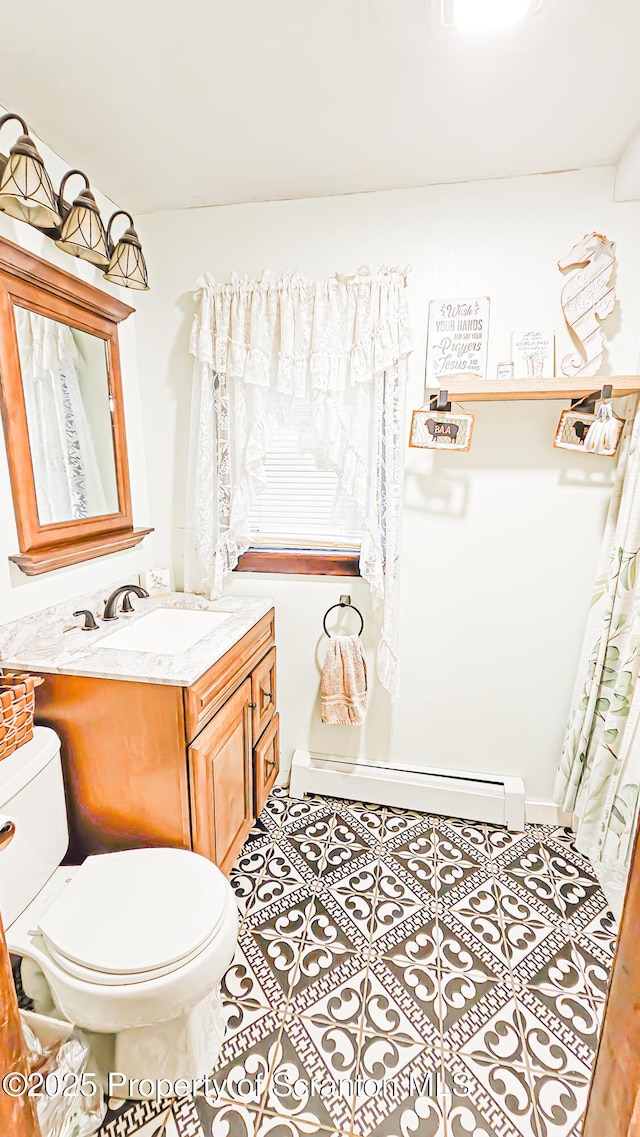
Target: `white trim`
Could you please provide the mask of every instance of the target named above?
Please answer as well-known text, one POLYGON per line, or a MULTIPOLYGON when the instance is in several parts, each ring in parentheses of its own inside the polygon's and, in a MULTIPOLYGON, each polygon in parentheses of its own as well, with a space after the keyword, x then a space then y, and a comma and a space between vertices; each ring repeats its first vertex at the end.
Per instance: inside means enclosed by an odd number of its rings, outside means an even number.
POLYGON ((290 795, 299 798, 310 792, 441 814, 506 825, 511 831, 523 831, 525 824, 525 807, 524 784, 521 778, 473 772, 411 766, 391 766, 385 763, 364 761, 332 755, 324 755, 298 749, 294 753, 291 771, 290 795))
POLYGON ((566 812, 558 805, 552 802, 546 802, 527 799, 525 806, 525 814, 527 824, 552 824, 572 828, 572 814, 566 812))

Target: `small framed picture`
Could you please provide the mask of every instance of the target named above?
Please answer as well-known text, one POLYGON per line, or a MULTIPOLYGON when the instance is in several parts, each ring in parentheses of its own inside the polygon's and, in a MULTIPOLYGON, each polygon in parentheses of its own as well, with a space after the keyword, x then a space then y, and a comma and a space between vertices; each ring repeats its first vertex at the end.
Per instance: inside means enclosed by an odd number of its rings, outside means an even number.
POLYGON ((150 596, 158 596, 169 595, 171 591, 171 574, 169 568, 161 567, 144 571, 140 573, 140 584, 148 591, 150 596))
MULTIPOLYGON (((569 450, 584 450, 584 442, 590 426, 596 421, 597 414, 569 410, 565 410, 561 414, 554 442, 554 447, 569 450)), ((613 421, 616 425, 615 442, 612 448, 585 452, 600 456, 614 457, 617 451, 624 424, 624 420, 613 415, 613 421)))
POLYGON ((428 408, 413 411, 409 444, 412 448, 423 448, 439 450, 469 451, 471 444, 474 421, 474 415, 462 412, 438 411, 428 408))
POLYGON ((512 332, 512 354, 517 376, 527 378, 540 378, 544 376, 551 377, 555 374, 555 335, 551 329, 539 329, 529 328, 512 332))

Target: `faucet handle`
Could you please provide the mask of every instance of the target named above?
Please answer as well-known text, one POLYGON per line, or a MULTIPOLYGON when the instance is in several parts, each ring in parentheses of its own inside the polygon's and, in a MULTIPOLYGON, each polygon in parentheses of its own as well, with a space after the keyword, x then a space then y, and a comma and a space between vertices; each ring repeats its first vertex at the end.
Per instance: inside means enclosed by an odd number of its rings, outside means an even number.
POLYGON ((74 617, 78 617, 83 616, 85 621, 80 630, 87 631, 98 630, 98 625, 92 612, 88 610, 78 610, 73 613, 74 617))

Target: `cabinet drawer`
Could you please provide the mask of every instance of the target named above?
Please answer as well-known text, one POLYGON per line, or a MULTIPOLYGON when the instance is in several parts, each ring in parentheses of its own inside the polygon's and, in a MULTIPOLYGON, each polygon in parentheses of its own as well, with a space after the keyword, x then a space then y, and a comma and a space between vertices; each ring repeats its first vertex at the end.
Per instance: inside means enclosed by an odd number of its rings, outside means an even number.
POLYGON ((229 651, 190 687, 184 690, 185 718, 187 741, 191 741, 222 706, 274 643, 275 635, 275 616, 273 608, 229 651))
POLYGON ((253 720, 252 724, 254 743, 260 738, 275 713, 276 705, 276 650, 274 646, 254 669, 251 675, 252 687, 253 720))
POLYGON ((260 815, 279 771, 280 744, 279 733, 279 715, 275 713, 263 735, 254 748, 254 777, 255 799, 255 812, 256 818, 260 815))

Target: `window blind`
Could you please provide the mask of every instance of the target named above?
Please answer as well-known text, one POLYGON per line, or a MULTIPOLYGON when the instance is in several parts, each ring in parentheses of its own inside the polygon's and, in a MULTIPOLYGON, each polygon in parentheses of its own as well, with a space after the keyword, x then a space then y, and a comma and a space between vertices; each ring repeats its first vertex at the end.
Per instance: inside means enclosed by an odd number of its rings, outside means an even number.
POLYGON ((339 484, 337 472, 320 468, 314 453, 304 449, 303 437, 311 422, 311 405, 301 400, 290 423, 277 429, 265 458, 266 487, 258 494, 249 519, 249 527, 253 548, 343 549, 360 550, 362 528, 355 505, 341 502, 338 492, 339 484))

